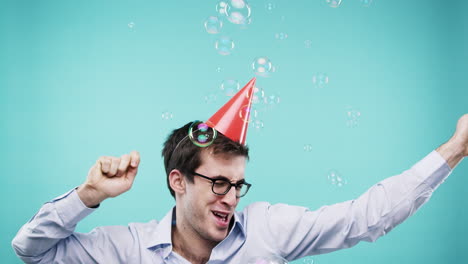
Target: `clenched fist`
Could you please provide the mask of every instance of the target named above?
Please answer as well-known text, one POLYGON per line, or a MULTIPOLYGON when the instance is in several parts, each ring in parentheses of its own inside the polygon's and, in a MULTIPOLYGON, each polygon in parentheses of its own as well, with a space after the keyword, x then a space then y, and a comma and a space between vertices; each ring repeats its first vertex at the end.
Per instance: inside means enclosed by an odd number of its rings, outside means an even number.
POLYGON ((132 185, 136 175, 140 161, 140 156, 137 151, 133 151, 129 154, 125 154, 120 157, 110 157, 106 156, 100 157, 89 171, 87 179, 78 189, 77 192, 80 198, 86 206, 91 207, 96 206, 109 197, 115 197, 129 190, 132 185))

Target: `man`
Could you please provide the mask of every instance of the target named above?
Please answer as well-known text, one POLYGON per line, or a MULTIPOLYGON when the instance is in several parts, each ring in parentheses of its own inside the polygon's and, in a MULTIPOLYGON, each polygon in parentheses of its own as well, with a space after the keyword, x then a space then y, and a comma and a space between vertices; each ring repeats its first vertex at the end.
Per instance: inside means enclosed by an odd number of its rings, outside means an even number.
MULTIPOLYGON (((372 187, 357 199, 310 211, 306 208, 281 204, 272 205, 264 202, 253 203, 239 212, 234 212, 240 198, 246 194, 250 186, 244 177, 245 164, 248 159, 248 148, 244 146, 245 128, 240 129, 229 127, 233 122, 224 123, 213 117, 206 123, 216 129, 206 132, 199 122, 191 123, 173 131, 164 144, 163 153, 168 187, 175 200, 176 205, 162 220, 145 223, 130 223, 128 227, 120 226, 99 227, 86 234, 73 232, 77 223, 96 209, 107 198, 117 196, 129 190, 134 182, 140 161, 139 153, 135 151, 120 157, 101 157, 91 169, 85 182, 76 189, 44 205, 38 213, 19 231, 12 244, 18 256, 27 263, 246 263, 255 256, 279 255, 289 261, 309 255, 320 254, 350 247, 361 241, 374 241, 413 214, 430 196, 468 152, 468 113, 458 120, 456 131, 451 139, 402 174, 385 179, 372 187), (201 137, 193 136, 192 131, 203 131, 201 137), (209 137, 213 139, 211 145, 204 145, 209 137), (222 124, 228 124, 227 130, 222 124)), ((228 111, 223 111, 223 116, 229 116, 228 111)))

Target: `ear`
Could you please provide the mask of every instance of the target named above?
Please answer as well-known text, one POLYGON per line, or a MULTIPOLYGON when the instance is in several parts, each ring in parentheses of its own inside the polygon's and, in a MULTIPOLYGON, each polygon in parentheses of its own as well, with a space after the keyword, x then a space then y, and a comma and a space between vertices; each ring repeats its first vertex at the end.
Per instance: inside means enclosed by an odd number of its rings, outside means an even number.
POLYGON ((181 194, 185 193, 186 185, 186 180, 184 176, 179 170, 175 169, 174 169, 170 172, 169 177, 169 182, 172 189, 173 189, 176 194, 181 194))

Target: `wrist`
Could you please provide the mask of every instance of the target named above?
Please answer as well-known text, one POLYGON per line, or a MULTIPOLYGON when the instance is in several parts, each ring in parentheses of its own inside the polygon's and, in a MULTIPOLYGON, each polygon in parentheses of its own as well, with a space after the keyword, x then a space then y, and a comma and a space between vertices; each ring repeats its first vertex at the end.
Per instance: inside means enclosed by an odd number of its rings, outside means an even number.
POLYGON ((77 193, 80 199, 87 207, 92 208, 96 207, 103 201, 107 198, 104 194, 101 193, 93 187, 87 184, 88 183, 83 183, 85 184, 80 185, 77 190, 77 193))
POLYGON ((465 155, 464 151, 465 151, 463 142, 461 142, 455 138, 452 138, 444 144, 437 148, 436 151, 444 158, 451 169, 454 169, 458 163, 462 160, 465 155))

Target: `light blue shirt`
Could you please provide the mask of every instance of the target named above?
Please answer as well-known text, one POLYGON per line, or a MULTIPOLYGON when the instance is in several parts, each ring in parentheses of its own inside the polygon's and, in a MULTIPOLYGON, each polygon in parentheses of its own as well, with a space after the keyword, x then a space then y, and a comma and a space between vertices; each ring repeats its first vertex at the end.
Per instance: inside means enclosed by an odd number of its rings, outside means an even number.
MULTIPOLYGON (((408 170, 399 175, 388 178, 374 185, 357 199, 322 207, 315 211, 302 207, 280 204, 271 205, 265 202, 256 202, 235 213, 233 226, 226 238, 213 249, 208 263, 245 263, 254 256, 278 255, 290 261, 309 255, 321 254, 353 246, 360 241, 374 241, 388 232, 411 215, 430 198, 433 192, 452 171, 437 151, 432 152, 408 170)), ((77 223, 96 209, 87 208, 79 198, 74 189, 64 195, 44 204, 38 213, 22 227, 12 242, 13 247, 19 257, 27 263, 186 263, 190 263, 172 250, 171 231, 173 216, 172 210, 159 222, 155 220, 145 223, 131 223, 127 226, 110 226, 94 228, 90 233, 80 233, 74 232, 77 223)))

